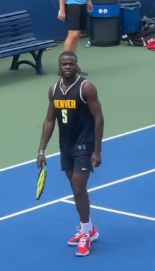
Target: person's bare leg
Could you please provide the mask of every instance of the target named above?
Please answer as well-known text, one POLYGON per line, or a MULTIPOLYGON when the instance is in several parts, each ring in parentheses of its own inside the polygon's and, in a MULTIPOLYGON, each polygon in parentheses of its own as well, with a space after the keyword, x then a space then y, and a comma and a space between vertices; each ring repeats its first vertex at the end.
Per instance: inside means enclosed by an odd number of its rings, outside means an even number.
POLYGON ((67 51, 71 51, 75 53, 76 53, 77 49, 78 42, 80 38, 81 34, 81 31, 70 31, 69 30, 68 35, 65 41, 64 46, 64 50, 67 51))
MULTIPOLYGON (((83 223, 89 223, 90 219, 90 203, 88 194, 87 189, 87 184, 90 173, 90 172, 81 173, 75 172, 67 172, 66 174, 70 182, 71 188, 73 192, 74 196, 75 204, 76 204, 76 208, 80 217, 80 222, 83 223)), ((90 225, 90 232, 92 229, 92 225, 90 225)))
POLYGON ((80 228, 77 228, 78 232, 77 234, 68 240, 68 244, 71 246, 77 246, 76 256, 85 256, 89 254, 91 248, 91 244, 94 240, 98 239, 99 235, 98 231, 94 227, 91 220, 90 209, 90 203, 88 194, 87 189, 87 183, 89 178, 90 172, 91 171, 81 172, 74 170, 71 172, 66 173, 66 174, 70 182, 70 185, 73 192, 77 211, 79 215, 80 221, 80 228))
MULTIPOLYGON (((87 190, 87 184, 90 173, 90 172, 81 173, 75 172, 74 171, 71 180, 71 185, 73 190, 74 198, 77 210, 79 214, 81 223, 87 223, 89 222, 90 214, 90 205, 89 198, 87 190)), ((93 228, 90 228, 90 232, 92 229, 93 228)))

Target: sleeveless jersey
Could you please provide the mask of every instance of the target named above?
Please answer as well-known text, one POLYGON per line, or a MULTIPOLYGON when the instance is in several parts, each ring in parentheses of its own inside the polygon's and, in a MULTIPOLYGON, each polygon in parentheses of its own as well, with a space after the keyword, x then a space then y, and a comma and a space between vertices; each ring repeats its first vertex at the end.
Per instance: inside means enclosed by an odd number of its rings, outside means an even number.
POLYGON ((86 79, 82 77, 78 76, 76 81, 69 87, 65 94, 64 93, 61 86, 62 84, 62 79, 58 81, 55 85, 53 93, 54 103, 58 125, 59 131, 59 144, 61 153, 63 153, 69 156, 75 155, 88 154, 94 152, 95 138, 95 126, 94 119, 90 112, 88 107, 82 96, 81 92, 82 86, 86 79))

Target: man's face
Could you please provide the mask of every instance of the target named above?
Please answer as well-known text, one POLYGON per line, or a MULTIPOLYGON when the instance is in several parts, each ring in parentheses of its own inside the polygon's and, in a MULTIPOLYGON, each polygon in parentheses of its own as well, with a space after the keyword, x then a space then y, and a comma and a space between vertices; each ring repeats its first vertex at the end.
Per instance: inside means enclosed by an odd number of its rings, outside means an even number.
POLYGON ((60 71, 62 76, 68 78, 74 76, 76 74, 76 70, 77 66, 76 60, 74 56, 62 56, 59 61, 59 65, 60 71))

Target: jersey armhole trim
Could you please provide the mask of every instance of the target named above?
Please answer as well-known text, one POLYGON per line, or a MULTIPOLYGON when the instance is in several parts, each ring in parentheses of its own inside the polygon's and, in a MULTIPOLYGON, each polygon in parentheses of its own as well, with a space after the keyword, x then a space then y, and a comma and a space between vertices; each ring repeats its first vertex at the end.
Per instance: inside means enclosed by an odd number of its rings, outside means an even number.
POLYGON ((51 96, 54 96, 57 85, 57 83, 55 83, 53 90, 53 94, 52 92, 53 95, 51 96))
POLYGON ((85 80, 81 83, 80 90, 80 98, 83 102, 84 103, 86 104, 86 102, 82 96, 82 87, 84 83, 88 81, 89 80, 85 80))

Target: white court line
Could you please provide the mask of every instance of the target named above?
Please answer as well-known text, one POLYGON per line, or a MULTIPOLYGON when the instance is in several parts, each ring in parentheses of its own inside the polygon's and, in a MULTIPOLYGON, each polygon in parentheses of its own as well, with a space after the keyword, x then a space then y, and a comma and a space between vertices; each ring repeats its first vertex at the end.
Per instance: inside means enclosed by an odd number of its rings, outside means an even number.
MULTIPOLYGON (((126 136, 132 134, 140 132, 148 129, 155 128, 155 124, 154 124, 152 125, 151 125, 144 127, 134 130, 124 133, 120 134, 110 137, 103 139, 102 142, 110 141, 111 140, 126 136)), ((21 163, 15 165, 0 169, 0 173, 1 172, 12 169, 26 165, 31 163, 36 162, 36 159, 32 159, 34 160, 31 160, 21 163)), ((51 154, 46 156, 46 158, 50 158, 56 156, 60 154, 60 152, 56 152, 58 153, 51 154)))
MULTIPOLYGON (((11 218, 27 213, 43 208, 48 206, 64 201, 62 200, 67 200, 74 197, 72 196, 74 195, 69 195, 64 197, 63 197, 46 203, 23 210, 12 214, 1 217, 0 216, 0 221, 2 221, 11 218)), ((92 192, 109 186, 115 185, 119 183, 120 183, 137 178, 143 176, 150 174, 155 172, 155 167, 154 169, 137 174, 124 178, 120 179, 119 180, 108 183, 88 189, 88 192, 92 192)))
MULTIPOLYGON (((155 217, 151 217, 142 215, 140 215, 133 213, 125 212, 113 209, 103 207, 94 205, 90 205, 91 208, 103 211, 114 213, 123 215, 133 217, 147 220, 154 221, 155 221, 155 217)), ((75 202, 74 202, 70 200, 61 200, 61 202, 67 203, 75 205, 75 202)))
POLYGON ((140 173, 127 177, 121 179, 108 183, 98 186, 95 187, 88 190, 88 192, 91 192, 104 188, 117 184, 130 180, 140 177, 150 174, 155 172, 155 168, 153 169, 140 173))

